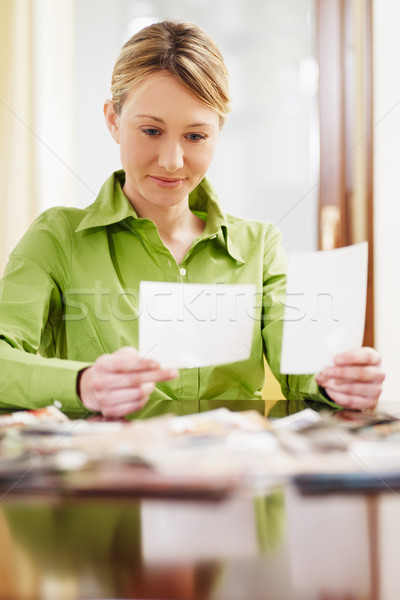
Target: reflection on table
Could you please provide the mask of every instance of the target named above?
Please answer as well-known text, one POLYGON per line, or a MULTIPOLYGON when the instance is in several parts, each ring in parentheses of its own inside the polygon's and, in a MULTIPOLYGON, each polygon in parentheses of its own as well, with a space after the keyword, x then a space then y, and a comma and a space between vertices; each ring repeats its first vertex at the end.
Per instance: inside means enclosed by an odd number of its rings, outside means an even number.
MULTIPOLYGON (((192 496, 145 497, 122 486, 105 494, 83 492, 75 495, 56 488, 19 491, 3 488, 0 507, 0 598, 6 600, 68 600, 108 598, 222 600, 399 600, 400 582, 397 576, 397 549, 400 536, 400 505, 398 492, 315 495, 304 495, 290 482, 281 485, 227 488, 223 494, 200 494, 196 499, 192 496)), ((275 413, 290 414, 295 404, 283 403, 275 405, 275 413)))
POLYGON ((219 502, 201 502, 161 500, 60 500, 49 497, 40 499, 3 499, 0 516, 0 598, 11 600, 101 598, 132 598, 242 600, 263 598, 273 600, 347 599, 394 600, 400 596, 400 583, 397 576, 397 545, 400 533, 400 503, 397 495, 377 495, 305 497, 289 487, 264 496, 234 496, 219 502))

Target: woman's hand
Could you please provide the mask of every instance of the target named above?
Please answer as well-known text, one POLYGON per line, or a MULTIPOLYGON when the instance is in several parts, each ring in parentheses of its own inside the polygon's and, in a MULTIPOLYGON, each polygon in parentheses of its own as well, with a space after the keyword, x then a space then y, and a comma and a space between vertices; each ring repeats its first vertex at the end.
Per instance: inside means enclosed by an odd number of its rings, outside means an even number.
POLYGON ((157 362, 140 357, 136 349, 132 347, 125 347, 113 353, 100 356, 91 367, 81 371, 78 381, 78 392, 81 400, 85 407, 92 411, 99 412, 107 417, 121 417, 141 409, 146 403, 155 386, 155 382, 169 380, 178 376, 178 372, 174 369, 161 369, 157 362))
POLYGON ((350 409, 370 409, 375 407, 380 396, 385 375, 382 369, 380 356, 375 349, 367 347, 363 347, 358 350, 341 354, 335 357, 333 366, 324 368, 316 377, 317 383, 325 389, 330 398, 338 404, 350 409))

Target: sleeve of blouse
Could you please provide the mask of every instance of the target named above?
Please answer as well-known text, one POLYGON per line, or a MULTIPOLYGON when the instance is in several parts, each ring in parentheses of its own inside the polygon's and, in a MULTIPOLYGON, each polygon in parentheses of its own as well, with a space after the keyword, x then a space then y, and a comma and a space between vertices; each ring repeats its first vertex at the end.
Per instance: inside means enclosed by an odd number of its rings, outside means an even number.
POLYGON ((86 412, 76 392, 77 373, 89 364, 57 358, 47 358, 39 355, 41 345, 44 337, 51 335, 53 325, 62 318, 62 291, 68 280, 71 249, 71 236, 67 222, 57 209, 51 209, 44 213, 35 221, 14 250, 6 267, 4 276, 0 283, 0 409, 30 409, 42 407, 58 401, 56 405, 69 414, 81 414, 86 412))
POLYGON ((328 398, 324 391, 317 383, 313 374, 309 375, 288 375, 280 372, 280 361, 282 341, 287 265, 287 258, 281 243, 281 234, 275 226, 269 225, 266 232, 264 249, 263 300, 263 315, 262 330, 265 356, 273 374, 280 384, 283 395, 290 400, 309 400, 327 403, 335 407, 338 406, 328 398))

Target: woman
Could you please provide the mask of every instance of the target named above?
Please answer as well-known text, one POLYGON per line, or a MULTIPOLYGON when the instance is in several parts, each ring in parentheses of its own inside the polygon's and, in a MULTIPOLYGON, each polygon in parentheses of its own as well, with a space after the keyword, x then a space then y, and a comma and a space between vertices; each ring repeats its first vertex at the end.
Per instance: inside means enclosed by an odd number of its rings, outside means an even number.
POLYGON ((278 373, 282 330, 282 303, 285 287, 285 259, 280 243, 280 234, 272 225, 243 220, 224 215, 205 177, 213 156, 219 132, 229 111, 228 75, 218 48, 201 30, 192 25, 164 22, 147 27, 127 41, 115 65, 112 80, 112 99, 104 103, 105 120, 113 138, 120 146, 122 170, 113 174, 105 183, 96 201, 86 209, 51 208, 38 218, 11 255, 2 284, 0 310, 2 372, 0 397, 3 408, 38 407, 53 401, 67 413, 84 414, 88 409, 112 417, 141 417, 168 412, 187 413, 223 405, 231 408, 262 407, 263 351, 287 398, 319 400, 356 408, 373 407, 379 398, 383 376, 379 354, 369 347, 337 357, 336 362, 315 376, 288 376, 278 373), (259 312, 249 360, 224 366, 176 371, 163 369, 151 360, 138 356, 138 288, 141 280, 210 283, 253 283, 263 295, 263 313, 259 312))

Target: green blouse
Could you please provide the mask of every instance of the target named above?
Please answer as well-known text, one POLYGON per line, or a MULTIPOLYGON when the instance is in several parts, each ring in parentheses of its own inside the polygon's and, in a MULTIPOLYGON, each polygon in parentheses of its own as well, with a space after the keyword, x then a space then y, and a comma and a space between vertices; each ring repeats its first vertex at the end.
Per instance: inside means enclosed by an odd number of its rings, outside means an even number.
POLYGON ((203 180, 189 197, 190 209, 207 223, 202 235, 196 239, 179 266, 161 240, 155 224, 147 219, 139 218, 123 192, 124 171, 117 171, 105 182, 95 202, 85 209, 59 207, 51 208, 38 217, 12 253, 0 286, 0 407, 8 409, 41 407, 54 402, 72 416, 87 413, 76 392, 76 381, 79 370, 91 364, 100 355, 128 345, 138 347, 139 284, 141 280, 200 283, 255 284, 260 298, 255 324, 250 358, 245 361, 213 367, 182 369, 177 380, 159 383, 146 406, 132 417, 145 417, 165 413, 186 414, 224 406, 233 410, 254 408, 264 412, 261 390, 264 380, 263 352, 287 399, 328 401, 312 376, 282 375, 279 370, 285 285, 286 258, 280 243, 281 235, 273 225, 229 216, 223 213, 207 180, 203 180))

